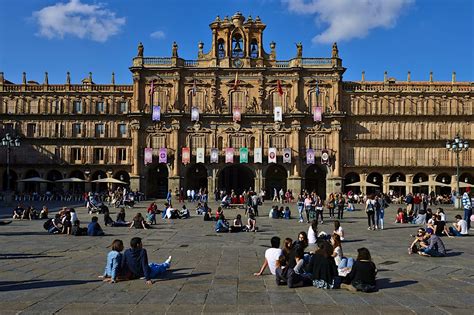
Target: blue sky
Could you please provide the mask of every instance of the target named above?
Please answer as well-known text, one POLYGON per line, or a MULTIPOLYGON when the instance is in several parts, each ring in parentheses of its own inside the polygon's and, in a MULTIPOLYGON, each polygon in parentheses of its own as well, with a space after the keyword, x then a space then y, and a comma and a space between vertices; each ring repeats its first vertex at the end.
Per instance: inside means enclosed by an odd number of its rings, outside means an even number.
POLYGON ((456 71, 458 81, 474 81, 474 20, 474 1, 468 0, 233 0, 172 1, 158 0, 0 0, 0 69, 11 82, 21 82, 21 72, 26 71, 28 80, 43 81, 45 71, 49 72, 49 83, 64 83, 67 71, 71 72, 72 82, 77 83, 92 71, 95 83, 109 83, 111 72, 116 72, 116 83, 130 84, 132 80, 128 67, 136 53, 138 41, 144 42, 146 56, 170 56, 172 43, 175 39, 179 45, 179 56, 188 59, 197 59, 197 42, 204 41, 206 51, 210 48, 211 36, 209 25, 217 16, 233 15, 238 10, 245 15, 260 16, 267 27, 264 33, 264 46, 268 53, 271 40, 277 42, 277 59, 284 60, 292 58, 296 53, 295 42, 303 42, 303 57, 326 57, 330 55, 332 41, 337 40, 344 66, 348 68, 344 76, 344 80, 359 80, 361 71, 366 70, 366 80, 383 80, 383 71, 388 70, 389 76, 405 81, 407 70, 411 71, 413 81, 428 81, 430 71, 434 71, 434 80, 451 81, 451 71, 456 71))

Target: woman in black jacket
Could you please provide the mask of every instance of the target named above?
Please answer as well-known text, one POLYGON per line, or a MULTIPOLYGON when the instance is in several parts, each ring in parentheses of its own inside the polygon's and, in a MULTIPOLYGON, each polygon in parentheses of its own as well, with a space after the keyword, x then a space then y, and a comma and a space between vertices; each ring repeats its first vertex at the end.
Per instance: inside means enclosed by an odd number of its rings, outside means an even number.
POLYGON ((324 289, 331 289, 335 288, 335 280, 338 275, 338 270, 333 257, 332 256, 333 249, 331 244, 326 241, 322 241, 318 243, 318 249, 312 257, 310 263, 309 271, 312 272, 313 286, 324 289))
POLYGON ((377 269, 374 263, 372 262, 370 253, 367 248, 358 248, 358 255, 357 259, 352 267, 351 271, 346 277, 344 281, 345 283, 341 285, 341 288, 353 291, 373 292, 377 290, 376 287, 376 277, 377 269))

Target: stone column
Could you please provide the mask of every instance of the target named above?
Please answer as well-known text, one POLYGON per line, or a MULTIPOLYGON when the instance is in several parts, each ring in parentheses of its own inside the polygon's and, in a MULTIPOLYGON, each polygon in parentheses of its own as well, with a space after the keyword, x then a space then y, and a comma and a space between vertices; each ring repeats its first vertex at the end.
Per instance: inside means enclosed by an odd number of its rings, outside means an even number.
POLYGON ((383 193, 389 194, 388 193, 390 188, 389 187, 390 174, 383 174, 383 180, 382 189, 383 193))
POLYGON ((436 179, 437 175, 435 174, 430 174, 428 177, 429 186, 428 189, 428 194, 432 192, 430 191, 436 191, 436 179))
POLYGON ((407 174, 406 177, 406 193, 413 193, 413 180, 414 174, 407 174))
POLYGON ((361 193, 367 194, 367 188, 365 184, 367 181, 367 175, 369 175, 365 173, 361 173, 359 177, 360 177, 360 183, 362 183, 362 185, 360 187, 361 193))
POLYGON ((174 192, 176 188, 180 189, 180 174, 179 151, 179 132, 180 126, 178 120, 173 120, 171 127, 172 131, 171 132, 171 145, 175 151, 171 175, 168 180, 168 187, 174 192))
POLYGON ((292 190, 294 194, 298 194, 301 192, 302 186, 300 172, 301 174, 301 160, 299 155, 300 141, 300 137, 299 132, 300 134, 301 127, 299 121, 293 121, 291 126, 290 143, 289 147, 291 148, 292 152, 292 163, 290 169, 290 175, 287 180, 287 188, 292 190))
POLYGON ((139 189, 140 191, 144 191, 143 187, 141 187, 141 183, 140 178, 140 167, 139 169, 140 162, 139 158, 143 156, 143 152, 140 151, 143 149, 140 145, 139 133, 140 127, 140 123, 138 120, 134 120, 130 123, 130 127, 132 139, 132 150, 134 151, 132 163, 132 168, 130 176, 130 189, 133 190, 139 189))

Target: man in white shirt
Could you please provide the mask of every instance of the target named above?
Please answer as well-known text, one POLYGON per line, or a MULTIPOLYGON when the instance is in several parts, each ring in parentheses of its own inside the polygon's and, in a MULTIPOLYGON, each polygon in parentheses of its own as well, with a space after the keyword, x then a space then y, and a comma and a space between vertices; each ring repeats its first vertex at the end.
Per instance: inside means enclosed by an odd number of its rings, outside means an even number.
POLYGON ((268 267, 272 275, 275 275, 276 266, 276 262, 283 253, 283 251, 279 248, 280 246, 280 238, 275 236, 271 238, 271 248, 267 249, 265 252, 265 260, 261 267, 260 271, 258 273, 254 273, 255 276, 261 276, 268 265, 268 267))
POLYGON ((468 225, 466 221, 462 219, 461 215, 455 215, 456 223, 453 223, 453 227, 449 227, 449 232, 448 236, 452 237, 455 236, 464 236, 468 235, 468 225))

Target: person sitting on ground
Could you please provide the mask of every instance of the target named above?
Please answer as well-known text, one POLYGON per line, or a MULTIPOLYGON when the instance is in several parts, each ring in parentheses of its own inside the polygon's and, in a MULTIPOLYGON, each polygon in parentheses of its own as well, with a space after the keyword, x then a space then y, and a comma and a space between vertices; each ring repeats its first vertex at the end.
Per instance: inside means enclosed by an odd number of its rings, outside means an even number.
POLYGON ((230 228, 231 232, 236 233, 234 232, 239 232, 243 231, 243 224, 241 219, 241 215, 239 214, 238 213, 235 219, 234 218, 233 224, 230 228))
POLYGON ((435 235, 439 236, 443 236, 445 232, 445 230, 446 222, 441 220, 441 216, 437 214, 434 214, 433 217, 433 223, 428 225, 428 227, 433 229, 435 235))
POLYGON ((216 220, 212 217, 212 213, 210 208, 207 208, 209 209, 205 212, 203 217, 204 221, 212 221, 216 220))
POLYGON ((291 212, 290 207, 286 206, 284 211, 283 214, 283 218, 289 220, 291 216, 291 212))
POLYGON ((69 212, 63 217, 62 222, 62 234, 70 235, 71 233, 72 227, 71 216, 69 212))
POLYGON ((269 214, 269 218, 275 219, 278 218, 277 208, 276 206, 272 206, 270 209, 269 214))
POLYGON ((129 229, 133 228, 132 227, 136 229, 148 229, 149 226, 148 225, 145 221, 141 213, 137 213, 133 219, 131 225, 130 223, 129 229))
POLYGON ((464 236, 468 235, 468 228, 467 221, 462 219, 461 215, 456 215, 455 218, 456 221, 451 228, 450 226, 447 234, 449 237, 464 236))
POLYGON ((80 222, 79 220, 75 220, 71 229, 71 235, 76 236, 82 236, 87 235, 87 228, 84 228, 80 227, 80 222))
POLYGON ((30 206, 28 206, 23 212, 22 216, 21 218, 25 220, 31 220, 31 211, 32 207, 30 206))
POLYGON ((333 250, 332 246, 329 242, 325 241, 319 241, 318 244, 318 249, 315 253, 311 258, 309 268, 312 274, 313 286, 323 289, 333 289, 338 287, 335 281, 338 274, 338 270, 336 265, 332 256, 333 250))
POLYGON ((293 240, 290 238, 285 238, 283 248, 282 247, 283 254, 285 257, 288 262, 292 253, 293 244, 293 240))
POLYGON ((111 250, 107 256, 107 260, 105 268, 103 275, 98 277, 105 282, 116 283, 117 279, 120 274, 120 269, 122 261, 122 256, 121 252, 123 251, 124 247, 122 240, 117 239, 112 242, 111 246, 111 250))
POLYGON ((444 244, 439 236, 438 236, 434 234, 434 230, 431 228, 427 228, 425 233, 429 236, 428 245, 421 243, 420 244, 422 248, 418 253, 423 256, 439 257, 443 257, 446 256, 446 252, 444 244))
POLYGON ((254 273, 254 276, 261 276, 267 267, 269 268, 271 274, 274 275, 276 274, 276 261, 282 256, 283 252, 279 247, 280 247, 280 238, 276 236, 275 236, 270 239, 271 247, 265 251, 265 258, 263 263, 259 271, 260 272, 254 273))
POLYGON ((147 211, 147 223, 151 225, 153 224, 157 224, 156 219, 156 214, 158 209, 156 203, 154 202, 152 202, 148 208, 147 211))
POLYGON ((203 215, 205 212, 205 210, 202 204, 200 202, 197 204, 196 213, 198 215, 203 215))
POLYGON ((292 268, 287 266, 287 263, 284 255, 281 255, 276 262, 276 268, 275 272, 276 280, 277 285, 286 285, 290 288, 294 288, 306 286, 310 286, 312 282, 310 278, 297 273, 292 268))
POLYGON ((110 215, 110 213, 108 207, 105 207, 103 213, 103 218, 105 227, 106 226, 111 225, 109 226, 113 226, 114 221, 112 219, 110 215))
POLYGON ((256 218, 255 214, 253 210, 252 210, 248 212, 248 217, 247 224, 246 228, 248 232, 256 232, 257 230, 256 222, 256 218))
POLYGON ((414 223, 414 210, 410 210, 408 213, 407 218, 407 223, 414 223))
POLYGON ((416 235, 412 235, 410 236, 415 237, 415 239, 411 244, 408 249, 408 252, 409 254, 418 253, 418 251, 422 249, 421 243, 422 243, 426 245, 429 237, 426 233, 425 229, 423 228, 419 228, 416 235))
POLYGON ((121 208, 119 212, 118 214, 117 212, 116 220, 113 224, 114 227, 123 226, 129 226, 131 223, 127 221, 126 222, 125 215, 125 209, 123 208, 121 208))
POLYGON ((442 208, 438 208, 436 213, 439 217, 439 220, 442 221, 446 222, 446 216, 443 209, 442 208))
POLYGON ((48 219, 49 210, 48 210, 47 206, 44 205, 42 208, 42 209, 39 216, 40 219, 48 219))
POLYGON ((56 214, 54 219, 52 219, 50 225, 48 229, 48 232, 52 234, 57 234, 61 232, 62 231, 62 227, 60 215, 58 214, 56 214))
POLYGON ((141 278, 145 278, 146 284, 152 284, 151 276, 151 272, 150 268, 148 264, 148 260, 147 251, 143 247, 142 240, 138 237, 133 237, 130 242, 130 248, 125 251, 122 259, 121 268, 125 280, 132 280, 141 278))
POLYGON ((341 225, 339 220, 335 220, 334 223, 334 229, 333 234, 335 234, 339 235, 341 241, 344 241, 344 231, 341 225))
POLYGON ((229 232, 229 227, 228 223, 225 219, 225 218, 224 214, 221 214, 215 225, 215 232, 220 233, 224 233, 229 232))
POLYGON ((186 205, 183 205, 182 208, 179 213, 179 218, 182 219, 186 219, 190 218, 190 213, 188 209, 187 210, 186 205))
POLYGON ((395 223, 407 223, 406 221, 406 217, 405 213, 402 208, 398 208, 395 223))
POLYGON ((12 218, 15 219, 19 219, 21 220, 23 216, 23 212, 25 211, 23 207, 19 204, 13 211, 13 214, 12 218))
POLYGON ((105 235, 99 223, 98 222, 98 218, 97 216, 93 216, 91 219, 91 221, 88 226, 87 231, 87 235, 90 236, 101 236, 105 235))
POLYGON ((219 220, 220 216, 223 215, 224 211, 223 211, 222 207, 219 206, 217 209, 215 217, 216 220, 219 220))
POLYGON ((377 270, 376 266, 372 261, 370 253, 367 248, 359 248, 357 258, 353 265, 350 273, 345 277, 344 282, 341 286, 341 288, 346 289, 352 291, 375 292, 377 290, 376 285, 376 278, 377 270))

